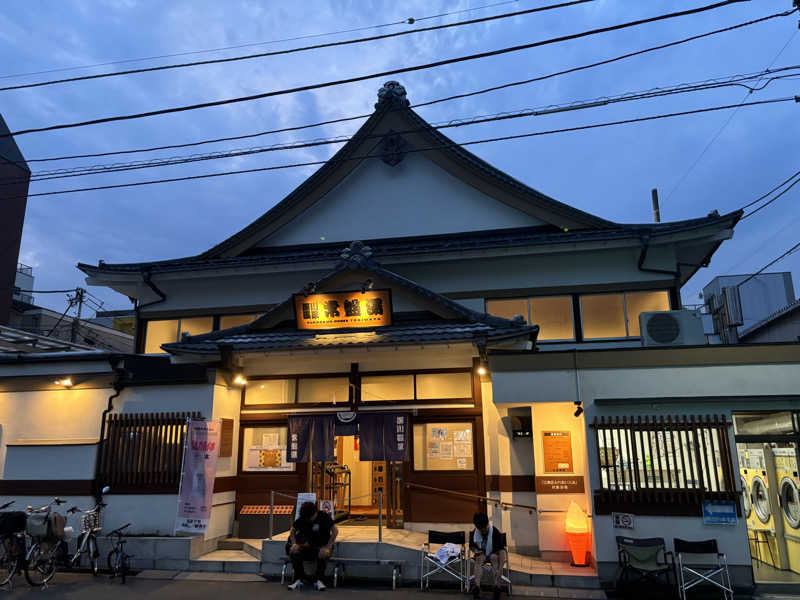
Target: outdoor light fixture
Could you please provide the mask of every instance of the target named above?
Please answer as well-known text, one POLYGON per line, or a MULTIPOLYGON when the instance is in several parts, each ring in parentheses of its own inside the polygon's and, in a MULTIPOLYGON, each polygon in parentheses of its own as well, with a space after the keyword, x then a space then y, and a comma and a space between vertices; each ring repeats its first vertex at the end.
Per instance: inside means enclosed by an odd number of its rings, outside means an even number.
POLYGON ((247 381, 245 377, 242 373, 237 373, 234 378, 233 383, 237 385, 246 385, 247 381))
POLYGON ((577 399, 574 403, 576 407, 574 414, 576 418, 583 414, 584 410, 582 405, 582 401, 578 400, 577 399))
POLYGON ((482 365, 480 365, 477 370, 478 375, 484 376, 487 372, 487 369, 482 365))
POLYGON ((479 362, 477 367, 476 372, 479 376, 483 376, 487 375, 489 371, 488 367, 488 363, 485 358, 481 358, 479 362))
POLYGON ((365 294, 368 289, 372 289, 374 284, 373 280, 369 278, 362 284, 361 289, 361 294, 365 294))
POLYGON ((71 378, 68 377, 63 379, 55 380, 53 384, 66 387, 71 387, 73 384, 71 378))

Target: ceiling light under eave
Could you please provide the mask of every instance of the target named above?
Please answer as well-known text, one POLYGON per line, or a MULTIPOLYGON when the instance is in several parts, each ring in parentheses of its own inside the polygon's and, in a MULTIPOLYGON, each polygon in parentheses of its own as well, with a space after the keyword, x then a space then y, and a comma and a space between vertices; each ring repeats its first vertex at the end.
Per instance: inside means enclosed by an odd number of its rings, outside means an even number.
POLYGON ((70 388, 73 384, 71 378, 67 377, 68 378, 59 379, 55 380, 54 383, 56 385, 65 387, 70 388))
POLYGON ((243 386, 247 384, 247 380, 244 376, 244 375, 240 373, 235 376, 233 382, 234 384, 243 386))

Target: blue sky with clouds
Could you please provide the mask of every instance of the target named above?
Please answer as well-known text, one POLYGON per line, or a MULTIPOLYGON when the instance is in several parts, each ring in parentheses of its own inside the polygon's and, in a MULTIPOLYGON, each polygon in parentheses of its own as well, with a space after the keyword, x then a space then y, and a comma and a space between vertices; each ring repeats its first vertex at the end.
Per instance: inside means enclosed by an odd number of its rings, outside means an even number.
MULTIPOLYGON (((797 170, 798 104, 786 103, 741 109, 681 184, 677 184, 730 115, 730 111, 474 146, 471 150, 511 175, 560 200, 613 221, 651 222, 650 189, 660 189, 662 220, 678 220, 733 210, 756 198, 797 170)), ((597 0, 586 4, 504 20, 363 44, 239 62, 0 93, 0 110, 12 130, 228 98, 374 72, 534 41, 701 5, 703 0, 597 0)), ((0 74, 11 74, 279 39, 380 24, 491 4, 494 0, 286 2, 177 0, 162 3, 149 0, 9 0, 0 14, 0 74)), ((313 172, 309 167, 178 183, 29 199, 20 260, 35 267, 36 288, 66 288, 84 284, 76 262, 130 262, 192 255, 207 249, 257 218, 313 172)), ((787 43, 774 67, 799 63, 798 14, 547 81, 418 109, 431 122, 574 101, 765 69, 787 43)), ((381 79, 250 102, 117 123, 20 136, 17 142, 26 158, 108 151, 243 134, 371 112, 381 79)), ((553 72, 790 9, 791 0, 752 0, 701 14, 515 53, 398 76, 414 103, 553 72)), ((796 243, 800 214, 795 208, 800 186, 737 227, 735 235, 684 288, 684 302, 695 303, 700 287, 715 275, 754 271, 796 243)), ((746 91, 735 87, 447 130, 447 136, 462 141, 740 102, 746 91)), ((31 193, 326 159, 338 147, 328 146, 135 171, 34 183, 31 193)), ((147 155, 162 157, 348 134, 358 129, 358 121, 296 132, 147 155)), ((524 0, 423 22, 428 25, 543 5, 547 2, 524 0)), ((774 82, 750 100, 799 94, 795 79, 774 82)), ((32 164, 33 170, 143 158, 139 156, 32 164)), ((89 289, 111 308, 129 308, 127 299, 102 287, 89 289)), ((62 311, 66 304, 63 295, 38 296, 38 303, 62 311)), ((332 40, 409 28, 403 25, 323 38, 332 40)), ((775 267, 800 274, 800 251, 775 267)), ((173 58, 65 73, 92 73, 111 68, 164 64, 173 58)), ((183 58, 221 57, 259 50, 249 48, 183 58)), ((37 76, 0 79, 0 83, 35 81, 37 76)), ((266 44, 265 49, 289 48, 301 42, 266 44)))

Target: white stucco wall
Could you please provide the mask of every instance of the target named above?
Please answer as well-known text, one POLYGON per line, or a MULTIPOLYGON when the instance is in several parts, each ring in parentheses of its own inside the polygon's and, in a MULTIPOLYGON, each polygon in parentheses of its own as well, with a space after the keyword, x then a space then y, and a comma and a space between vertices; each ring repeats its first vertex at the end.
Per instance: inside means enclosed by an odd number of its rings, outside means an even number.
POLYGON ((365 161, 316 204, 280 230, 259 244, 263 246, 275 246, 340 241, 347 242, 364 238, 365 234, 362 219, 373 218, 368 236, 372 238, 424 235, 536 225, 541 221, 488 196, 451 175, 420 154, 410 154, 394 168, 378 160, 365 161))

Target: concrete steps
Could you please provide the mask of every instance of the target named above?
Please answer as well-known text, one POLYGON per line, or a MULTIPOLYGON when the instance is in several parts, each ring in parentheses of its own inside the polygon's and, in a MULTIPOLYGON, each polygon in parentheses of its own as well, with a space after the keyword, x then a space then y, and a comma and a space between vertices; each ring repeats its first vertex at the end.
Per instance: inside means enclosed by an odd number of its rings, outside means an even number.
POLYGON ((229 573, 247 573, 256 574, 260 572, 261 559, 253 556, 249 553, 240 549, 219 549, 211 552, 189 561, 188 571, 220 572, 229 573))

